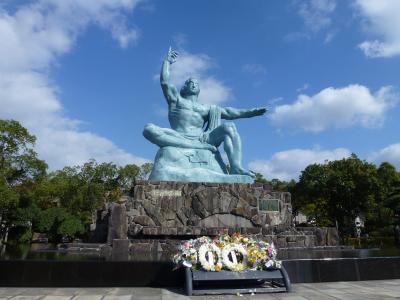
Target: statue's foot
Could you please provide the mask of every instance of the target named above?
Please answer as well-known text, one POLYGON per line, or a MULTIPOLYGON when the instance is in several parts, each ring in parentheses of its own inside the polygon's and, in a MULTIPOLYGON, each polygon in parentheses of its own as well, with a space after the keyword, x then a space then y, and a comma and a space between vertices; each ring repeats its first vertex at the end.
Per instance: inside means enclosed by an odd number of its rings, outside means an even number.
POLYGON ((241 167, 240 167, 233 169, 232 167, 231 172, 231 174, 246 175, 251 177, 254 178, 256 177, 254 173, 250 171, 246 170, 241 167))

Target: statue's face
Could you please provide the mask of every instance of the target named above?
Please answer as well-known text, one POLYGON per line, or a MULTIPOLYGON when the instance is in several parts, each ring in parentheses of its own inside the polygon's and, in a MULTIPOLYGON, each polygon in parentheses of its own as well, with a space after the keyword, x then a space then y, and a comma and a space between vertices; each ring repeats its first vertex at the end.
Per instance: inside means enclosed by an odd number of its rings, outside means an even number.
POLYGON ((190 79, 186 80, 184 85, 181 90, 181 94, 182 96, 189 95, 198 95, 200 91, 199 84, 196 78, 188 78, 190 79))

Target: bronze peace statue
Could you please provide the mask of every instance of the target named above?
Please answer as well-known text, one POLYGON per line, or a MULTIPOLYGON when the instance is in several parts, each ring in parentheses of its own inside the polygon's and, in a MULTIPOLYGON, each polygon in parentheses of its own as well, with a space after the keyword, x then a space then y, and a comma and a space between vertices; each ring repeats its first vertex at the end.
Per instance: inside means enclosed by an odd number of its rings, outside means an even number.
POLYGON ((221 123, 221 119, 230 120, 260 116, 266 113, 266 108, 240 109, 201 104, 198 100, 200 89, 199 82, 194 78, 187 79, 179 93, 170 81, 170 66, 178 59, 178 53, 170 48, 163 62, 160 75, 161 88, 168 104, 168 117, 171 128, 162 128, 153 124, 147 124, 144 129, 143 134, 149 141, 159 146, 152 171, 148 180, 159 181, 205 182, 250 183, 254 182, 254 175, 241 166, 242 149, 242 143, 234 122, 227 122, 221 123), (229 169, 225 164, 218 149, 222 143, 229 162, 229 169))

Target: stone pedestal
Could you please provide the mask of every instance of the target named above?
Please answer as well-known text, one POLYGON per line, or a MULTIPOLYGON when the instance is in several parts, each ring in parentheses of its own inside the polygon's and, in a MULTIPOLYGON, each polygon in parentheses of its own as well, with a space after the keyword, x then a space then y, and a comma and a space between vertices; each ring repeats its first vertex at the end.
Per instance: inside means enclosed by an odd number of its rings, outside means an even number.
POLYGON ((272 191, 269 186, 260 184, 166 182, 143 181, 136 184, 130 195, 126 195, 121 198, 121 204, 115 205, 111 211, 108 240, 121 239, 130 239, 130 256, 136 258, 139 254, 140 260, 152 259, 161 253, 166 257, 176 252, 176 248, 183 239, 195 238, 203 235, 214 236, 224 233, 232 234, 236 232, 246 235, 250 235, 257 239, 272 242, 279 248, 327 246, 339 245, 337 232, 336 228, 317 228, 313 227, 295 228, 292 223, 292 210, 290 193, 284 192, 272 191))
POLYGON ((226 184, 204 183, 160 182, 142 181, 134 187, 133 197, 126 201, 126 205, 128 220, 128 236, 132 238, 147 236, 217 235, 222 232, 239 232, 250 234, 262 234, 262 229, 267 227, 284 224, 289 226, 291 222, 291 207, 290 194, 286 192, 276 192, 271 190, 266 186, 258 184, 226 184))

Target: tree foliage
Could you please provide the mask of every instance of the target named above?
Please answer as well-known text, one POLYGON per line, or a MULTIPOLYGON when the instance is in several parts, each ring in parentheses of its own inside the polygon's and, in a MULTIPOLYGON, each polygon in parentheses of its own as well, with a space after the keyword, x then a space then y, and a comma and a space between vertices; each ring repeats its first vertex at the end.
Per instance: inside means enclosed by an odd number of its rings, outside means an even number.
POLYGON ((31 235, 31 228, 40 232, 48 233, 52 239, 57 240, 64 235, 72 237, 85 235, 88 231, 94 211, 103 207, 105 203, 118 200, 124 190, 129 191, 137 180, 147 178, 152 168, 152 164, 148 163, 140 167, 133 164, 122 166, 118 166, 113 163, 98 163, 92 160, 79 166, 68 167, 46 174, 47 164, 42 160, 38 159, 34 146, 36 139, 32 134, 17 121, 9 120, 0 120, 0 243, 7 238, 8 234, 19 241, 25 239, 31 235))
POLYGON ((394 191, 393 188, 398 177, 398 173, 393 166, 387 163, 382 164, 379 168, 372 164, 361 160, 354 154, 351 157, 322 164, 313 164, 308 166, 301 174, 300 178, 293 191, 294 205, 295 210, 300 210, 310 217, 316 220, 317 225, 326 225, 333 226, 338 225, 340 231, 344 234, 351 234, 354 228, 354 221, 355 217, 360 215, 365 217, 368 230, 372 230, 389 222, 388 217, 393 213, 387 204, 389 194, 394 191))
MULTIPOLYGON (((62 208, 71 215, 76 216, 87 231, 92 221, 92 216, 95 211, 102 208, 105 203, 118 201, 124 191, 129 191, 140 176, 142 169, 137 166, 132 164, 120 167, 112 163, 97 163, 93 159, 81 166, 67 167, 51 173, 43 180, 38 185, 33 196, 38 206, 43 210, 47 210, 56 207, 62 208)), ((71 225, 77 223, 71 219, 71 223, 62 223, 71 225)), ((53 229, 52 238, 57 237, 53 229)), ((82 231, 76 231, 77 235, 82 231)), ((41 228, 48 228, 42 226, 41 228)))
POLYGON ((332 161, 321 164, 311 164, 302 171, 298 182, 293 181, 289 182, 281 181, 277 179, 266 180, 261 173, 256 173, 255 181, 260 183, 269 185, 273 190, 288 191, 292 193, 292 203, 294 213, 301 212, 307 216, 310 221, 318 226, 337 226, 342 235, 352 235, 354 230, 354 221, 357 215, 365 218, 365 225, 364 232, 368 232, 374 235, 386 235, 391 232, 394 226, 400 223, 400 174, 392 164, 385 162, 379 166, 360 160, 354 153, 351 157, 340 160, 332 161))
POLYGON ((72 214, 67 211, 66 209, 58 207, 55 207, 42 211, 35 217, 35 228, 40 232, 44 232, 48 234, 52 240, 59 240, 62 236, 74 237, 78 235, 83 234, 85 230, 84 226, 79 218, 72 214))
POLYGON ((140 169, 139 176, 141 180, 147 180, 152 170, 153 166, 153 164, 151 163, 144 163, 141 167, 140 169))
POLYGON ((19 122, 12 120, 0 120, 0 175, 5 182, 9 185, 12 186, 30 179, 35 179, 46 174, 47 165, 44 161, 37 158, 37 154, 33 149, 36 140, 35 136, 31 135, 19 122))
POLYGON ((42 160, 38 159, 36 153, 33 149, 36 140, 35 136, 31 135, 19 122, 12 120, 0 120, 0 244, 6 239, 11 228, 25 224, 29 224, 29 214, 26 208, 26 203, 21 199, 23 193, 28 187, 32 187, 36 181, 38 181, 45 176, 47 167, 46 163, 42 160))
POLYGON ((282 181, 278 179, 275 178, 271 180, 268 180, 260 173, 255 172, 255 182, 257 183, 261 183, 270 186, 271 189, 277 191, 287 191, 291 192, 294 187, 297 183, 293 180, 289 181, 282 181))

